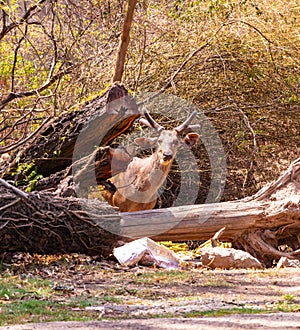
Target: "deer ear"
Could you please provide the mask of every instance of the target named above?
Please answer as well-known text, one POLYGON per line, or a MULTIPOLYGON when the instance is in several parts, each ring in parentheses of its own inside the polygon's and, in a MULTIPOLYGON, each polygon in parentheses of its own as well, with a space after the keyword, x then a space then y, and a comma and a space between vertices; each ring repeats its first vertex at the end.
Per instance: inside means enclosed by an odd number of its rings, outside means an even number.
POLYGON ((195 145, 199 138, 199 135, 196 133, 188 133, 183 139, 184 142, 187 146, 191 147, 195 145))
POLYGON ((155 138, 150 138, 142 137, 140 138, 136 138, 134 141, 136 144, 144 149, 149 149, 153 147, 156 143, 157 139, 155 138))

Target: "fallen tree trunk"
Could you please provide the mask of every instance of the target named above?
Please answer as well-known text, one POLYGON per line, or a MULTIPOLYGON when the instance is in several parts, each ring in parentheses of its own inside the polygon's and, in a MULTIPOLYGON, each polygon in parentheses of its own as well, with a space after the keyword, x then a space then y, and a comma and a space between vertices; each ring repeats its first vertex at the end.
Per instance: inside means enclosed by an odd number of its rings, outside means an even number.
POLYGON ((106 157, 109 153, 103 151, 102 147, 105 147, 117 137, 125 132, 131 127, 133 123, 140 115, 135 99, 130 95, 124 86, 116 83, 102 95, 88 102, 81 109, 64 113, 44 127, 34 140, 28 141, 27 145, 23 145, 10 156, 12 161, 1 166, 0 173, 5 180, 12 180, 20 186, 24 187, 32 182, 34 178, 33 172, 44 177, 44 178, 36 183, 34 189, 39 190, 54 188, 60 183, 63 178, 72 172, 71 165, 78 159, 74 159, 74 149, 77 149, 77 155, 83 162, 87 162, 86 158, 89 158, 94 151, 95 146, 99 146, 99 153, 93 156, 97 162, 96 166, 91 166, 93 173, 96 172, 96 176, 100 181, 108 179, 111 175, 111 171, 109 161, 106 157))
POLYGON ((274 260, 278 260, 282 256, 293 258, 298 258, 300 254, 299 246, 300 240, 300 159, 297 159, 279 179, 259 191, 256 195, 241 200, 212 204, 184 206, 131 213, 122 213, 120 235, 128 236, 128 240, 146 236, 158 241, 169 240, 206 240, 211 238, 215 232, 225 227, 221 237, 222 241, 232 242, 234 246, 245 250, 254 256, 266 266, 271 266, 274 260), (285 247, 288 251, 280 251, 279 247, 285 247))
POLYGON ((234 246, 245 250, 254 256, 266 266, 271 266, 274 260, 278 260, 282 256, 297 259, 300 255, 299 247, 300 241, 300 159, 296 159, 281 177, 251 197, 236 201, 213 204, 180 206, 172 208, 126 213, 119 213, 107 204, 96 200, 90 200, 75 198, 61 198, 47 192, 31 193, 27 194, 9 185, 1 179, 0 186, 0 253, 11 251, 25 251, 43 253, 81 252, 83 253, 108 255, 119 240, 129 241, 141 237, 147 236, 157 241, 168 240, 208 240, 219 230, 225 227, 221 237, 221 241, 231 241, 234 246), (284 245, 291 251, 282 251, 277 248, 284 245))
POLYGON ((85 192, 92 185, 96 185, 111 176, 111 159, 114 158, 116 170, 125 169, 131 157, 128 153, 112 149, 107 144, 128 129, 139 115, 136 104, 124 87, 116 84, 102 97, 98 98, 87 104, 79 111, 70 113, 58 119, 42 131, 33 146, 28 146, 19 151, 7 168, 2 169, 3 177, 7 179, 28 181, 29 174, 25 170, 18 172, 19 165, 33 163, 45 177, 36 184, 40 192, 27 194, 0 183, 0 253, 10 251, 25 251, 45 253, 77 252, 108 255, 119 239, 131 240, 146 236, 158 240, 207 240, 225 226, 221 239, 249 252, 267 266, 282 256, 295 258, 299 256, 300 234, 300 159, 296 160, 282 176, 252 197, 224 203, 186 206, 130 213, 119 214, 106 203, 71 197, 65 199, 58 196, 75 196, 78 190, 71 188, 77 184, 85 192), (46 192, 50 188, 57 191, 53 194, 46 192), (281 251, 278 247, 286 247, 287 251, 281 251))

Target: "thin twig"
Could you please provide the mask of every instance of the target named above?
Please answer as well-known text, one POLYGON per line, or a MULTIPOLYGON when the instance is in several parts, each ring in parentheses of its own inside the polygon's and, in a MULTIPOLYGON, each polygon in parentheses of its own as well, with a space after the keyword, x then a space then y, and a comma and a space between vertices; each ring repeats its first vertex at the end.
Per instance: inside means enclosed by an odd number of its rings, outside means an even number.
POLYGON ((246 21, 238 19, 231 19, 227 24, 237 23, 241 23, 245 25, 246 25, 254 30, 263 38, 270 44, 273 44, 273 42, 266 36, 256 27, 250 23, 246 21))
POLYGON ((275 43, 271 40, 255 26, 248 22, 243 20, 235 19, 233 19, 228 22, 229 24, 236 23, 241 23, 248 26, 249 27, 258 33, 262 38, 266 40, 268 44, 268 48, 271 59, 275 70, 277 71, 277 70, 274 59, 271 47, 272 46, 270 45, 275 43))
POLYGON ((18 203, 19 203, 20 199, 18 198, 16 199, 10 203, 5 205, 1 207, 0 208, 0 212, 4 212, 3 211, 10 208, 18 203))
POLYGON ((1 230, 6 227, 9 222, 10 221, 6 221, 5 223, 0 226, 0 230, 1 230))
POLYGON ((27 194, 21 190, 13 186, 4 180, 0 178, 0 184, 2 184, 2 185, 16 193, 18 195, 22 197, 27 199, 28 198, 28 194, 27 194))
POLYGON ((4 23, 1 31, 0 32, 0 40, 9 32, 16 27, 17 27, 28 21, 28 20, 31 16, 31 15, 36 9, 41 10, 39 6, 47 0, 41 0, 35 4, 28 9, 25 13, 20 19, 19 21, 15 22, 14 21, 10 24, 8 25, 4 24, 6 23, 5 19, 7 15, 7 13, 3 10, 2 9, 3 17, 3 21, 4 23), (5 12, 5 16, 4 14, 5 12))
POLYGON ((255 156, 258 150, 257 140, 256 139, 256 135, 251 125, 247 116, 241 109, 237 107, 237 110, 242 114, 244 122, 247 127, 251 133, 251 134, 253 138, 253 150, 251 154, 251 159, 249 169, 247 170, 247 174, 245 177, 243 184, 243 188, 244 188, 249 178, 250 174, 251 173, 252 173, 254 165, 255 156))
POLYGON ((45 125, 47 123, 52 119, 51 115, 50 117, 46 118, 38 128, 27 137, 28 138, 23 139, 17 143, 9 146, 5 148, 0 148, 0 152, 3 153, 9 152, 15 149, 29 140, 41 131, 41 130, 45 125))
POLYGON ((14 93, 15 92, 10 92, 6 98, 1 102, 0 106, 0 110, 4 108, 8 103, 15 99, 20 98, 36 95, 38 95, 49 87, 55 82, 60 79, 64 76, 72 72, 72 70, 77 66, 75 65, 70 65, 65 69, 59 72, 46 81, 42 86, 36 89, 22 92, 14 93))

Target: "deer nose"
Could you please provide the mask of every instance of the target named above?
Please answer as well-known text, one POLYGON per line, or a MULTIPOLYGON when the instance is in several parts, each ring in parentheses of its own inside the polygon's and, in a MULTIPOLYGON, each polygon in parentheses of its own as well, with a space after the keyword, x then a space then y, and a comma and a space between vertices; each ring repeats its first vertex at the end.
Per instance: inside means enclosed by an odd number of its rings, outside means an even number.
POLYGON ((167 161, 172 159, 173 155, 171 152, 164 152, 163 155, 163 161, 167 161))

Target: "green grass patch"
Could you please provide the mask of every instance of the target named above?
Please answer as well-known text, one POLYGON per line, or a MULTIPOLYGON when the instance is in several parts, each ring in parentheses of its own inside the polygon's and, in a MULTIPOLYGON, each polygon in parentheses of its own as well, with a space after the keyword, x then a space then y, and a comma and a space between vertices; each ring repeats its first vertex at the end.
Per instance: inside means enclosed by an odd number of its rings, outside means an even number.
MULTIPOLYGON (((270 274, 270 281, 264 281, 260 279, 261 273, 248 272, 227 274, 226 272, 170 270, 152 269, 124 272, 102 269, 95 265, 87 265, 87 259, 81 260, 81 256, 71 256, 58 258, 35 258, 36 263, 29 264, 26 271, 23 260, 18 269, 15 264, 9 269, 3 270, 0 274, 0 326, 33 322, 72 321, 84 321, 104 319, 113 319, 134 318, 129 306, 148 306, 152 312, 151 305, 157 307, 156 300, 160 303, 154 314, 147 314, 147 309, 141 311, 141 317, 153 318, 168 317, 202 317, 209 316, 214 317, 233 314, 255 314, 273 312, 293 312, 300 311, 299 298, 286 290, 281 297, 272 298, 276 288, 270 285, 270 301, 267 296, 262 305, 257 305, 257 301, 253 298, 253 304, 244 304, 245 296, 241 290, 241 305, 228 305, 229 308, 218 309, 218 305, 210 305, 210 310, 204 311, 193 306, 194 311, 167 309, 171 305, 185 306, 191 301, 193 305, 198 302, 204 306, 206 299, 210 300, 220 293, 225 293, 224 302, 227 299, 232 300, 232 295, 227 288, 235 287, 239 288, 235 274, 245 279, 245 286, 249 283, 248 276, 258 277, 259 281, 258 285, 277 281, 277 273, 270 274), (49 275, 47 279, 40 277, 41 272, 39 267, 45 268, 49 267, 49 275), (106 310, 94 308, 85 309, 90 306, 108 306, 106 310), (161 301, 165 302, 161 308, 161 301)), ((253 292, 257 293, 258 288, 254 287, 253 292)))
POLYGON ((113 304, 122 302, 121 298, 112 294, 102 294, 97 296, 97 298, 93 297, 89 294, 76 294, 72 291, 64 290, 57 290, 58 285, 49 280, 31 276, 24 279, 19 276, 13 276, 7 273, 0 276, 0 326, 22 323, 35 322, 68 321, 85 321, 99 319, 99 311, 86 310, 85 308, 89 306, 96 306, 100 304, 109 303, 113 304))
POLYGON ((91 300, 87 295, 75 297, 53 289, 54 286, 52 282, 46 279, 31 277, 23 279, 18 276, 12 276, 8 274, 4 274, 0 279, 0 326, 12 324, 32 322, 42 322, 66 320, 88 320, 97 318, 97 314, 90 311, 85 311, 84 308, 96 304, 95 300, 91 300))
POLYGON ((223 279, 211 279, 206 281, 202 284, 201 284, 202 286, 217 287, 232 287, 235 285, 223 279))
POLYGON ((114 303, 121 303, 122 301, 122 299, 118 297, 107 295, 106 295, 103 297, 104 301, 114 303))
MULTIPOLYGON (((263 309, 252 308, 242 307, 236 307, 232 308, 224 308, 216 310, 200 311, 193 311, 184 313, 180 313, 180 317, 188 318, 201 317, 215 317, 228 315, 239 314, 254 314, 269 313, 270 311, 271 310, 263 309)), ((170 318, 178 316, 179 315, 175 315, 172 313, 163 313, 161 314, 157 314, 147 315, 148 317, 155 318, 170 318)))
POLYGON ((296 304, 296 299, 294 295, 292 294, 287 294, 283 296, 283 300, 278 302, 275 304, 275 308, 279 311, 284 312, 296 312, 300 311, 300 306, 297 302, 296 304))
POLYGON ((45 298, 49 296, 52 292, 52 286, 50 281, 48 280, 34 278, 30 278, 23 280, 18 277, 5 277, 0 279, 0 300, 23 299, 26 297, 32 297, 45 298))
POLYGON ((94 305, 96 303, 92 301, 79 301, 79 300, 67 302, 61 302, 49 300, 35 300, 20 301, 15 301, 7 303, 1 307, 2 312, 0 314, 0 326, 12 324, 32 322, 40 322, 63 321, 86 321, 96 319, 98 318, 99 312, 87 311, 83 307, 94 305))
POLYGON ((300 305, 298 304, 294 304, 288 303, 285 301, 283 302, 279 302, 276 306, 276 310, 282 312, 299 312, 300 310, 300 305))
POLYGON ((189 282, 192 278, 192 273, 184 271, 178 270, 164 270, 162 271, 148 272, 140 274, 139 275, 135 277, 134 282, 137 283, 148 283, 152 284, 158 282, 165 282, 169 284, 181 282, 189 282))
POLYGON ((184 317, 188 318, 189 317, 195 317, 206 316, 215 317, 227 315, 238 314, 256 314, 269 312, 268 310, 264 309, 251 308, 243 307, 235 307, 233 308, 224 308, 216 310, 202 311, 195 311, 189 312, 184 314, 184 317))

